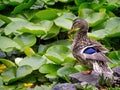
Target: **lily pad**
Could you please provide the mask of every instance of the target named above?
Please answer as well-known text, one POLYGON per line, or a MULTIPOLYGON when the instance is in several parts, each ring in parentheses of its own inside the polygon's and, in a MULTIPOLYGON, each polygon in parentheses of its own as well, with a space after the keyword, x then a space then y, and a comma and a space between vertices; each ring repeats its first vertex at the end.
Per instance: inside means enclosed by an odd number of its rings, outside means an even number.
POLYGON ((64 77, 69 75, 70 74, 77 73, 79 71, 74 68, 70 66, 66 66, 61 68, 57 71, 57 73, 59 76, 64 78, 64 77))
POLYGON ((41 36, 41 39, 45 39, 43 40, 49 39, 55 36, 59 33, 60 28, 55 25, 54 25, 53 21, 45 20, 41 21, 40 22, 40 27, 42 27, 46 30, 43 30, 47 33, 46 34, 41 36))
POLYGON ((102 39, 106 37, 118 37, 120 33, 120 18, 118 17, 113 17, 109 19, 108 19, 104 28, 104 29, 97 30, 91 33, 89 33, 89 36, 94 38, 97 39, 102 39))
POLYGON ((16 68, 14 67, 10 67, 12 68, 9 68, 1 74, 1 76, 3 80, 3 82, 7 83, 5 84, 11 83, 17 80, 15 79, 16 77, 16 68))
POLYGON ((23 35, 16 36, 14 39, 14 41, 18 43, 21 47, 29 46, 33 46, 36 42, 36 37, 34 35, 26 34, 21 34, 23 35))
POLYGON ((71 56, 69 56, 70 52, 70 49, 67 47, 63 45, 53 45, 55 46, 51 46, 51 47, 47 49, 45 56, 52 61, 58 64, 60 64, 64 63, 64 60, 69 57, 70 58, 74 58, 71 56))
POLYGON ((70 13, 63 13, 61 16, 54 20, 56 25, 65 29, 70 30, 70 29, 72 25, 72 19, 73 21, 76 17, 74 14, 70 13))
POLYGON ((23 49, 25 54, 28 56, 34 56, 35 54, 35 53, 31 47, 27 46, 26 45, 23 49))
POLYGON ((119 59, 120 61, 120 51, 113 51, 109 53, 108 56, 111 60, 117 63, 119 62, 120 63, 119 59))
POLYGON ((61 67, 60 65, 52 64, 45 64, 41 66, 39 70, 40 73, 48 74, 45 76, 48 78, 56 78, 57 76, 57 72, 56 74, 57 70, 61 67))
POLYGON ((91 33, 88 33, 88 36, 97 40, 102 39, 106 37, 108 35, 109 31, 108 29, 100 29, 102 30, 97 30, 91 33))
POLYGON ((2 44, 0 44, 0 49, 2 49, 4 51, 8 52, 13 50, 13 48, 20 49, 20 46, 15 42, 9 38, 2 36, 0 36, 0 42, 2 42, 2 44))
POLYGON ((42 36, 41 39, 42 39, 46 40, 56 36, 59 34, 60 28, 55 25, 53 25, 47 32, 47 34, 42 36))
POLYGON ((46 34, 45 29, 46 28, 41 27, 38 25, 29 25, 31 26, 26 26, 18 30, 20 32, 27 33, 31 33, 32 34, 41 36, 46 34))
POLYGON ((44 59, 39 56, 33 56, 29 57, 26 57, 22 60, 19 62, 19 66, 27 65, 31 66, 33 70, 35 70, 39 68, 41 66, 46 62, 44 59))
POLYGON ((12 61, 5 59, 0 58, 0 62, 1 62, 6 66, 9 68, 12 67, 16 67, 16 66, 12 61))
POLYGON ((22 78, 29 74, 33 71, 31 66, 27 65, 25 65, 18 67, 18 68, 16 72, 16 78, 22 78))
POLYGON ((11 21, 8 17, 0 14, 0 19, 6 23, 10 23, 11 21))
POLYGON ((104 12, 94 12, 92 9, 86 8, 83 9, 79 8, 79 17, 86 19, 87 22, 88 20, 89 26, 93 26, 92 27, 98 24, 99 24, 108 18, 107 14, 104 12))
POLYGON ((19 79, 24 77, 32 72, 32 67, 27 65, 22 66, 18 67, 18 69, 14 67, 9 68, 2 73, 1 76, 3 80, 4 83, 5 81, 5 84, 9 84, 14 82, 18 80, 19 79))
POLYGON ((18 21, 14 21, 8 24, 5 28, 5 34, 8 35, 12 33, 15 33, 22 34, 16 30, 23 28, 21 27, 28 26, 30 23, 28 21, 24 20, 16 20, 18 21))
POLYGON ((54 9, 48 9, 44 10, 41 10, 34 15, 32 19, 32 21, 38 20, 36 21, 41 20, 51 20, 55 19, 58 15, 57 14, 58 10, 54 9))
POLYGON ((6 23, 4 21, 0 19, 0 27, 4 25, 6 23))

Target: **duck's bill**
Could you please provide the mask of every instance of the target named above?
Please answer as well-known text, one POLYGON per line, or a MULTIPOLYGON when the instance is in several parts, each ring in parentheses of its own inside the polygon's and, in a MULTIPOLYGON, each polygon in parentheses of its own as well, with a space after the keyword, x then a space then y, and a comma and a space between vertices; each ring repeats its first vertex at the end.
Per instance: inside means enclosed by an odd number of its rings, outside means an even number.
POLYGON ((74 26, 72 26, 70 31, 67 33, 70 34, 75 30, 74 26))

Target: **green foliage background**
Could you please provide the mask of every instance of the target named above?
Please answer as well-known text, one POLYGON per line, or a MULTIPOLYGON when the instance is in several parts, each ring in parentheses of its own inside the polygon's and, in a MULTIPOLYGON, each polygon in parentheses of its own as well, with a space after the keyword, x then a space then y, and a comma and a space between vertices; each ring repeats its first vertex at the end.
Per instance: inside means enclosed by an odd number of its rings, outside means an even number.
POLYGON ((90 27, 90 31, 88 34, 89 37, 97 40, 101 42, 104 46, 110 50, 110 53, 106 55, 115 63, 110 64, 111 68, 120 65, 120 10, 119 12, 120 6, 120 0, 0 0, 0 43, 1 41, 0 48, 0 73, 1 71, 0 80, 0 90, 51 90, 53 85, 62 82, 70 82, 67 75, 81 71, 85 70, 87 68, 77 63, 75 59, 72 55, 70 49, 72 42, 72 36, 67 34, 71 27, 73 20, 78 17, 83 18, 88 21, 90 27), (33 85, 27 85, 31 83, 33 85))

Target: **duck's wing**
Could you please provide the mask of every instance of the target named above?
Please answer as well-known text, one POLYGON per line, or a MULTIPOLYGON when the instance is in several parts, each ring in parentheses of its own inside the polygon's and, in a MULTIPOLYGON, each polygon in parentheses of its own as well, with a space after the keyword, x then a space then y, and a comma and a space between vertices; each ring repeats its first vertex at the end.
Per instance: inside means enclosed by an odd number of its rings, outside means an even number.
POLYGON ((94 40, 90 40, 91 44, 93 45, 96 50, 97 48, 100 52, 104 53, 108 53, 110 51, 106 48, 100 43, 94 40))
POLYGON ((100 44, 101 43, 95 42, 94 41, 94 45, 92 42, 92 45, 84 47, 82 50, 81 48, 80 55, 82 58, 82 59, 87 60, 93 60, 98 61, 111 62, 109 58, 104 55, 104 53, 108 52, 109 51, 100 44))
POLYGON ((110 62, 111 62, 109 58, 104 55, 104 54, 100 52, 96 52, 98 53, 88 54, 83 53, 84 58, 87 60, 99 61, 110 62))

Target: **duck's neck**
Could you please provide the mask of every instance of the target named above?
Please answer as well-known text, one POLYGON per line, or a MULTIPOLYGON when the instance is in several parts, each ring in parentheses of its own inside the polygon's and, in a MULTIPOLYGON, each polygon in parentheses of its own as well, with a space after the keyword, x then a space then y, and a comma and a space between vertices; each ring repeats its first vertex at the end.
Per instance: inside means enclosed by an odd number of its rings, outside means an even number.
POLYGON ((87 39, 88 37, 87 37, 87 31, 88 31, 88 28, 80 29, 78 31, 76 34, 74 39, 74 42, 80 42, 84 40, 85 41, 85 39, 87 39), (85 30, 84 30, 85 29, 85 30))

